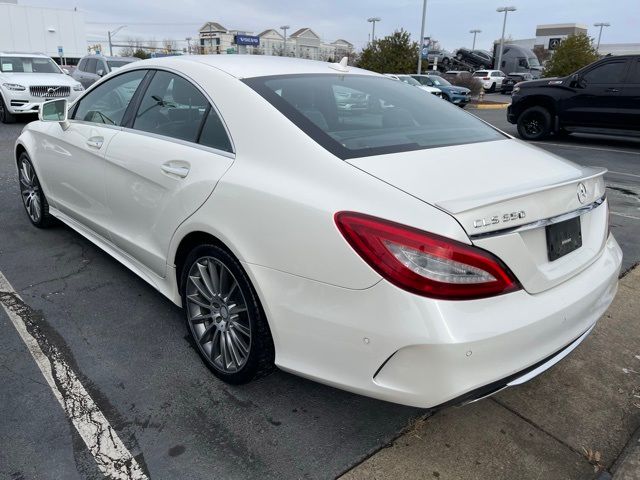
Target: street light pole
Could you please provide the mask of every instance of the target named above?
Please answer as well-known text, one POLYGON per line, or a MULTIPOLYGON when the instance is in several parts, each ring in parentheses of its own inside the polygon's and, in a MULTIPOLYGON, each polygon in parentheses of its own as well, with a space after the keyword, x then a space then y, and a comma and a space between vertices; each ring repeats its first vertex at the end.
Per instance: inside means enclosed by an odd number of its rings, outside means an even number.
POLYGON ((289 28, 290 30, 290 26, 288 25, 284 25, 280 27, 284 32, 284 36, 283 53, 284 56, 287 56, 286 49, 287 39, 287 35, 286 33, 289 28))
POLYGON ((191 47, 190 43, 192 39, 192 37, 186 37, 186 41, 188 42, 188 47, 187 52, 190 56, 191 52, 191 47))
POLYGON ((371 17, 366 20, 371 23, 372 23, 372 27, 371 42, 372 44, 375 40, 375 23, 381 21, 381 18, 377 17, 371 17))
POLYGON ((116 35, 120 30, 126 27, 126 25, 122 25, 117 28, 113 31, 108 31, 108 36, 109 50, 110 56, 113 56, 112 45, 112 37, 116 35))
POLYGON ((504 40, 505 31, 506 27, 507 13, 511 11, 517 11, 516 7, 512 6, 505 7, 500 7, 495 10, 498 12, 504 12, 504 16, 502 32, 500 44, 499 55, 497 65, 494 65, 494 69, 500 70, 501 66, 501 62, 503 54, 504 40))
POLYGON ((599 50, 601 38, 603 27, 609 27, 610 25, 610 23, 606 22, 601 22, 593 24, 596 27, 600 27, 596 50, 599 54, 599 50))
POLYGON ((472 50, 475 50, 476 38, 476 36, 477 34, 482 32, 481 30, 477 29, 473 29, 468 32, 473 34, 473 43, 472 50))
POLYGON ((423 0, 422 19, 421 26, 421 30, 419 42, 418 63, 417 74, 421 74, 422 64, 422 52, 424 39, 425 25, 426 12, 427 4, 427 0, 423 0))

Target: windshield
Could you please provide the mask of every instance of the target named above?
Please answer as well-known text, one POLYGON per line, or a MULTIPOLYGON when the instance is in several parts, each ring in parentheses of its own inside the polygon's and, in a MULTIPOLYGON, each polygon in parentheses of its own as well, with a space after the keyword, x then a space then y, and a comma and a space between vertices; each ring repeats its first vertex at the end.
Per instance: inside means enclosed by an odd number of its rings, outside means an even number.
POLYGON ((540 64, 537 58, 538 57, 529 57, 528 60, 529 64, 531 68, 538 67, 540 67, 540 64))
POLYGON ((4 73, 62 73, 55 62, 52 59, 44 57, 15 57, 0 57, 0 70, 4 73))
POLYGON ((384 77, 363 75, 315 74, 300 74, 251 78, 242 80, 257 92, 310 137, 327 150, 342 159, 364 157, 437 147, 505 139, 503 135, 474 117, 422 90, 384 77))
POLYGON ((115 68, 120 68, 126 65, 132 61, 126 60, 110 60, 106 62, 108 63, 107 64, 110 70, 111 70, 115 68))
POLYGON ((429 76, 429 78, 433 83, 436 86, 449 86, 452 84, 449 82, 445 79, 441 77, 433 76, 429 76))

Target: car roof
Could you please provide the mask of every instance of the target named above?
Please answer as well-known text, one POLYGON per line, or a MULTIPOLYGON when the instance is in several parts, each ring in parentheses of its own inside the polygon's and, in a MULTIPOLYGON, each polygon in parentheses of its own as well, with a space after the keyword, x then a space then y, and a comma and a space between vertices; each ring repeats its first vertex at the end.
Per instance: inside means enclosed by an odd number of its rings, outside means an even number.
POLYGON ((169 67, 177 65, 183 62, 191 62, 206 65, 220 70, 238 79, 267 76, 294 74, 338 74, 379 75, 373 72, 349 66, 346 71, 340 69, 337 64, 296 58, 258 55, 217 55, 185 55, 144 60, 135 63, 136 67, 149 66, 162 66, 169 67))
POLYGON ((10 51, 0 51, 0 56, 9 57, 23 57, 46 58, 50 58, 49 56, 43 53, 24 52, 10 51))

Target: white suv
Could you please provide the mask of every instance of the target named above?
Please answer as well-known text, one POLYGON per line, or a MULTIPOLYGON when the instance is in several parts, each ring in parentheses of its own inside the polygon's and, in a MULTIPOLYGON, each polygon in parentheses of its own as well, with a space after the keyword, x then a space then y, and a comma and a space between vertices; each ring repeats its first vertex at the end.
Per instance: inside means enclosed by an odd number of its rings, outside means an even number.
POLYGON ((80 83, 64 73, 58 65, 49 57, 43 54, 13 53, 0 52, 0 122, 5 123, 13 123, 17 114, 35 113, 39 110, 39 105, 50 99, 65 98, 70 102, 76 99, 84 89, 80 83))
POLYGON ((473 73, 473 77, 481 81, 485 91, 493 92, 497 89, 500 89, 503 81, 506 77, 506 76, 502 71, 498 70, 478 70, 473 73))

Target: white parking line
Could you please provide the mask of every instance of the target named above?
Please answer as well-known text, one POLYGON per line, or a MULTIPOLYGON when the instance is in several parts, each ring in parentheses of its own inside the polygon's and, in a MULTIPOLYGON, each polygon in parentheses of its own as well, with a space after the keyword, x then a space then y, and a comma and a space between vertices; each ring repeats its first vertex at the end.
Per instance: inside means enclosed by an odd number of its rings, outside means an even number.
POLYGON ((610 171, 606 173, 629 176, 633 177, 640 178, 640 175, 636 174, 627 173, 625 172, 621 172, 609 170, 610 171))
POLYGON ((102 473, 109 478, 127 480, 148 480, 147 476, 125 446, 70 367, 65 361, 61 352, 55 345, 51 344, 39 329, 33 317, 34 312, 25 304, 0 271, 0 303, 26 345, 56 398, 84 441, 102 473))
POLYGON ((542 141, 532 141, 529 143, 535 143, 535 144, 555 146, 561 147, 583 149, 601 151, 610 152, 623 153, 635 155, 640 155, 640 151, 631 151, 627 150, 615 149, 600 147, 594 147, 582 145, 578 145, 571 143, 553 143, 542 141))
POLYGON ((628 214, 611 211, 610 213, 613 215, 631 219, 640 220, 640 217, 638 217, 628 214))

